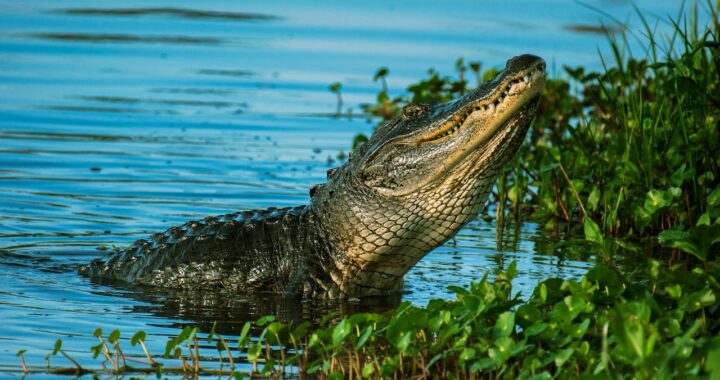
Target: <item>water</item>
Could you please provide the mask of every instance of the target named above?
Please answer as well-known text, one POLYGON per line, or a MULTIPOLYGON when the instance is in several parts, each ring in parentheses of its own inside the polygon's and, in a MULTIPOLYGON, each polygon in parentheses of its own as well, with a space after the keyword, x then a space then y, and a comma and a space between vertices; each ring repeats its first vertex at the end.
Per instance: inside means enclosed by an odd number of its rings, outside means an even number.
MULTIPOLYGON (((430 2, 318 2, 300 1, 240 3, 221 0, 208 5, 187 1, 159 2, 141 0, 131 3, 109 0, 89 7, 84 1, 32 1, 0 1, 0 247, 13 253, 0 255, 0 371, 18 370, 17 349, 28 349, 27 361, 39 366, 56 339, 63 338, 65 348, 85 364, 99 365, 87 355, 95 327, 120 328, 126 336, 137 330, 147 330, 151 352, 162 353, 167 336, 177 332, 177 327, 191 323, 207 329, 216 320, 222 333, 234 334, 244 322, 272 312, 287 320, 313 319, 328 310, 382 310, 398 300, 390 300, 358 305, 319 305, 279 300, 161 292, 150 294, 92 284, 75 273, 75 267, 113 248, 188 220, 242 209, 289 206, 308 203, 308 187, 324 180, 326 170, 336 164, 338 153, 347 151, 356 132, 370 133, 373 125, 362 117, 334 119, 335 96, 327 90, 330 82, 343 82, 343 103, 357 114, 361 102, 372 102, 380 86, 371 77, 377 67, 390 66, 389 83, 391 96, 425 75, 430 66, 449 74, 457 57, 482 61, 485 67, 500 66, 511 56, 528 52, 546 57, 552 74, 565 64, 600 67, 595 46, 605 47, 603 35, 577 32, 578 27, 599 25, 600 15, 588 7, 572 1, 535 2, 524 0, 509 4, 487 5, 470 1, 447 4, 430 2)), ((449 297, 447 285, 464 285, 517 259, 520 275, 515 288, 527 295, 539 280, 554 276, 579 277, 590 263, 561 258, 549 233, 531 222, 505 234, 503 250, 499 250, 494 224, 478 220, 469 225, 452 241, 427 256, 406 277, 405 299, 421 304, 434 297, 449 297)), ((676 1, 637 3, 654 25, 656 16, 678 13, 676 1)), ((630 3, 622 1, 598 1, 590 4, 622 20, 633 19, 630 3)))

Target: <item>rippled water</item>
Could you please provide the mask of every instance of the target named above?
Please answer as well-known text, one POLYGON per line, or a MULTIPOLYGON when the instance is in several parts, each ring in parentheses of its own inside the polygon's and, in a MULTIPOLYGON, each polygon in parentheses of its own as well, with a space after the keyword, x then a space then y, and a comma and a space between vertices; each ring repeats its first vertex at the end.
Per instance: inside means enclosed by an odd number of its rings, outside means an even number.
MULTIPOLYGON (((288 206, 308 203, 308 187, 324 180, 326 170, 336 164, 338 153, 348 151, 353 134, 371 132, 373 124, 362 117, 334 118, 335 98, 327 84, 342 81, 344 104, 358 113, 358 103, 372 102, 380 86, 371 79, 377 66, 390 66, 390 94, 396 94, 432 67, 449 74, 457 57, 482 61, 485 67, 502 65, 508 57, 529 51, 547 58, 552 71, 565 64, 599 67, 595 46, 605 47, 601 34, 577 32, 595 28, 602 16, 587 6, 571 1, 536 2, 523 0, 510 4, 486 5, 479 2, 317 2, 301 1, 240 3, 226 0, 212 3, 137 1, 132 2, 34 1, 0 1, 0 247, 11 252, 0 254, 0 370, 19 367, 15 351, 28 348, 27 360, 38 365, 58 337, 75 356, 86 357, 95 327, 119 328, 127 334, 141 329, 147 331, 151 351, 162 352, 167 335, 189 322, 205 327, 218 320, 221 332, 232 333, 246 321, 271 312, 291 321, 312 318, 327 310, 383 309, 398 300, 373 300, 372 304, 326 305, 205 294, 143 293, 93 284, 76 274, 75 268, 108 250, 191 219, 243 209, 288 206)), ((500 250, 494 224, 478 220, 467 226, 455 239, 427 256, 406 277, 407 299, 422 305, 430 298, 449 296, 447 285, 465 285, 515 259, 519 265, 518 289, 527 294, 541 278, 579 276, 590 264, 561 258, 553 236, 530 222, 505 234, 500 250)), ((589 3, 622 20, 631 17, 631 5, 621 0, 589 3)), ((677 13, 675 1, 639 3, 649 18, 677 13)))

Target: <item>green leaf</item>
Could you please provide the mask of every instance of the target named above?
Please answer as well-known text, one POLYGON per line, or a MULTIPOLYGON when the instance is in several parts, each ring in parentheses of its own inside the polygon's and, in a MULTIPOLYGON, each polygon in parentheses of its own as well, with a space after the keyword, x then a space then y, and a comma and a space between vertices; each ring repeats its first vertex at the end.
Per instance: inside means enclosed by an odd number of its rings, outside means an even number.
POLYGON ((696 225, 709 225, 711 224, 711 220, 710 215, 708 212, 705 212, 699 217, 696 223, 696 225))
POLYGON ((574 324, 567 329, 568 334, 574 338, 575 339, 581 339, 585 334, 590 324, 590 319, 585 318, 582 322, 578 324, 574 324))
POLYGON ((720 187, 716 188, 708 195, 706 199, 708 207, 709 208, 711 208, 715 206, 720 206, 720 187))
POLYGON ((108 341, 113 344, 116 344, 118 341, 120 337, 120 332, 117 328, 110 333, 110 334, 108 338, 108 341))
POLYGON ((217 321, 215 321, 214 320, 213 325, 209 333, 208 333, 206 341, 209 343, 212 342, 213 338, 214 338, 215 330, 217 326, 217 321))
POLYGON ((671 188, 667 191, 653 189, 647 192, 643 208, 645 209, 648 214, 652 215, 658 210, 665 207, 669 206, 672 202, 673 198, 677 198, 680 194, 680 190, 677 188, 671 188))
POLYGON ((373 80, 376 81, 381 78, 382 78, 386 77, 389 73, 389 69, 386 67, 380 67, 376 72, 374 76, 373 75, 373 80))
POLYGON ((657 326, 658 330, 666 337, 674 337, 681 333, 681 326, 678 320, 674 318, 668 316, 661 319, 657 321, 657 326))
POLYGON ((134 346, 140 342, 144 342, 145 338, 146 338, 146 334, 144 331, 140 330, 141 331, 136 332, 131 339, 131 345, 134 346))
POLYGON ((568 348, 561 351, 555 355, 554 363, 558 368, 562 367, 565 362, 571 357, 574 352, 574 349, 570 348, 568 348))
POLYGON ((352 331, 352 327, 350 323, 347 319, 343 319, 342 321, 337 324, 333 330, 332 334, 332 338, 333 344, 336 347, 340 346, 349 333, 352 331))
POLYGON ((689 312, 694 312, 699 310, 704 307, 707 307, 716 303, 716 296, 710 288, 707 287, 699 291, 693 292, 687 295, 680 300, 679 304, 680 308, 685 310, 689 312))
POLYGON ((380 374, 384 377, 388 377, 392 375, 398 371, 399 367, 397 359, 393 357, 385 357, 380 367, 380 374))
POLYGON ((540 310, 535 306, 531 304, 522 304, 518 309, 516 313, 516 318, 518 323, 521 327, 525 328, 534 324, 537 322, 542 320, 542 316, 540 310))
POLYGON ((596 244, 600 246, 604 246, 604 238, 602 233, 598 225, 590 218, 587 215, 584 219, 584 229, 585 239, 596 244))
POLYGON ((375 367, 374 362, 368 362, 363 366, 362 370, 362 374, 361 372, 362 377, 367 378, 373 375, 375 371, 375 367))
MULTIPOLYGON (((705 362, 705 367, 706 371, 710 373, 709 379, 714 380, 720 380, 720 344, 716 343, 714 349, 708 353, 707 358, 705 362)), ((716 340, 717 343, 717 337, 716 340)))
POLYGON ((600 198, 600 192, 598 188, 594 186, 588 197, 587 204, 588 209, 592 211, 593 211, 597 210, 597 208, 600 198))
POLYGON ((517 264, 516 260, 513 260, 509 265, 505 273, 506 276, 508 281, 512 281, 513 279, 517 277, 518 273, 517 268, 517 264))
POLYGON ((99 327, 95 329, 93 335, 95 337, 101 337, 103 332, 102 328, 99 328, 99 327))
POLYGON ((474 348, 470 347, 465 347, 461 352, 459 356, 459 360, 462 362, 466 362, 474 358, 476 354, 476 350, 474 348))
POLYGON ((495 366, 496 364, 496 360, 491 358, 484 358, 475 362, 471 365, 470 370, 472 372, 477 372, 491 368, 495 366))
POLYGON ((165 357, 169 357, 173 349, 174 349, 183 341, 175 337, 176 338, 171 338, 167 341, 165 349, 165 357))
POLYGON ((60 350, 62 346, 62 341, 61 339, 57 339, 54 345, 53 351, 52 351, 51 355, 56 355, 60 350))
POLYGON ((365 328, 365 329, 363 333, 358 340, 356 347, 358 349, 362 348, 371 336, 373 331, 373 327, 370 325, 365 328))
POLYGON ((103 347, 102 343, 98 343, 97 345, 93 346, 91 346, 91 351, 93 355, 93 359, 97 358, 102 352, 103 348, 103 347))
POLYGON ((492 336, 495 338, 505 337, 509 336, 514 332, 515 324, 515 313, 511 311, 507 311, 500 314, 497 319, 495 325, 492 330, 492 336))
POLYGON ((598 285, 599 292, 595 292, 592 299, 596 302, 607 303, 613 303, 619 295, 624 291, 624 279, 617 271, 607 266, 599 264, 586 273, 585 278, 590 282, 598 285))
POLYGON ((666 230, 661 232, 658 237, 661 244, 667 247, 677 248, 698 258, 704 261, 707 260, 711 251, 710 249, 712 245, 720 242, 720 225, 703 225, 705 224, 691 228, 689 232, 673 230, 666 230))
POLYGON ((248 335, 250 330, 251 326, 250 322, 246 322, 244 325, 238 338, 238 348, 242 350, 247 344, 248 343, 250 339, 248 335))
POLYGON ((273 315, 267 315, 260 318, 256 321, 256 325, 261 327, 270 322, 272 322, 276 320, 276 317, 273 315))
POLYGON ((540 322, 533 325, 524 330, 524 335, 527 336, 534 336, 539 334, 543 332, 548 329, 549 325, 548 324, 544 322, 540 322))
POLYGON ((408 331, 400 336, 400 338, 395 340, 393 343, 397 348, 400 353, 405 353, 407 350, 410 344, 413 333, 412 331, 408 331))
POLYGON ((341 91, 342 85, 342 84, 338 82, 334 82, 329 86, 329 90, 334 93, 338 93, 341 91))
POLYGON ((247 360, 252 363, 257 361, 260 357, 262 352, 262 343, 258 342, 257 343, 249 345, 247 349, 247 360))

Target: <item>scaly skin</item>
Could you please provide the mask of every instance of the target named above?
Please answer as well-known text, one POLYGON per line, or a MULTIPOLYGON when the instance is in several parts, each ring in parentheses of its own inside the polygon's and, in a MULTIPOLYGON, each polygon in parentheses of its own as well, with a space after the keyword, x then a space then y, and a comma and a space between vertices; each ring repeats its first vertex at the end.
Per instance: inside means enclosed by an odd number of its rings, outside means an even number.
POLYGON ((81 272, 92 278, 174 288, 223 288, 233 293, 271 292, 315 298, 341 298, 386 295, 401 290, 403 275, 425 255, 452 237, 480 212, 500 170, 514 155, 532 121, 544 83, 544 62, 538 57, 524 55, 512 59, 497 77, 457 100, 441 105, 407 105, 401 117, 378 128, 368 142, 354 151, 343 166, 328 171, 328 182, 312 188, 310 206, 236 213, 188 223, 155 235, 149 240, 139 240, 125 250, 81 268, 81 272))

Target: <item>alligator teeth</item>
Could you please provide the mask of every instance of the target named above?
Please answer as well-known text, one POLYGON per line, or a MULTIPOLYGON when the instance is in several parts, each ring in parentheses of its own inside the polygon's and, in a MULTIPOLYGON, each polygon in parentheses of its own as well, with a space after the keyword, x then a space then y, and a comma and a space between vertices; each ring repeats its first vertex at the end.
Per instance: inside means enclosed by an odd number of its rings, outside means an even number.
POLYGON ((496 111, 495 110, 495 103, 492 103, 488 105, 488 109, 492 112, 496 111))
POLYGON ((522 79, 525 83, 529 82, 530 77, 528 76, 530 75, 525 75, 522 79))

